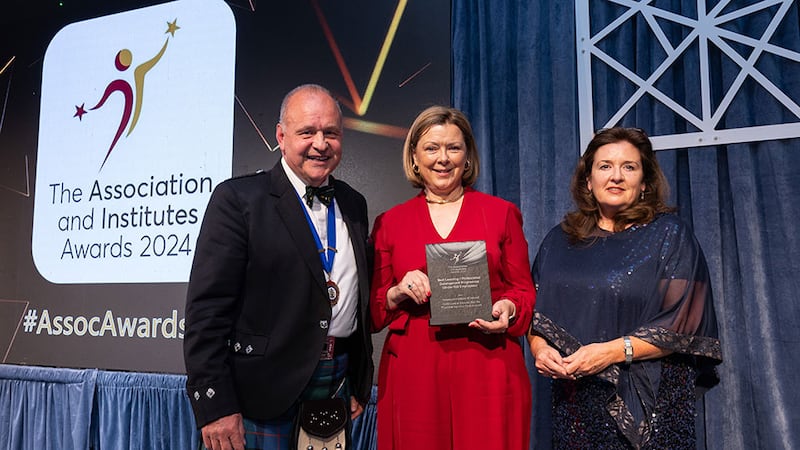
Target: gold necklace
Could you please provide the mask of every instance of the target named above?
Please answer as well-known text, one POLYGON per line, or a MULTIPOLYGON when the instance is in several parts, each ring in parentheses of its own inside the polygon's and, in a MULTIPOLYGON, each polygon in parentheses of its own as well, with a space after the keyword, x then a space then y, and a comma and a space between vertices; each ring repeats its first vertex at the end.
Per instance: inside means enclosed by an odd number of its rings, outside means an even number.
POLYGON ((429 199, 426 194, 425 200, 427 203, 432 204, 444 204, 456 202, 462 198, 464 194, 464 190, 463 187, 459 195, 455 198, 451 200, 445 199, 439 200, 429 199))

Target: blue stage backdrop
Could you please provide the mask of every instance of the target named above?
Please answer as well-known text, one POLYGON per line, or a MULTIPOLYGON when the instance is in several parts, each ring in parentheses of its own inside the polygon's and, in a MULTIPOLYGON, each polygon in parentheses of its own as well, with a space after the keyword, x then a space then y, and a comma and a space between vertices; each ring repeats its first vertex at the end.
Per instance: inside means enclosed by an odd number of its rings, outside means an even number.
MULTIPOLYGON (((482 151, 482 173, 479 187, 520 204, 532 258, 543 236, 571 207, 569 180, 580 152, 581 118, 593 112, 597 129, 606 125, 613 112, 642 91, 636 85, 649 78, 671 57, 670 69, 652 80, 652 86, 619 122, 623 125, 643 128, 653 136, 695 132, 711 126, 722 141, 730 136, 729 130, 743 129, 739 143, 707 146, 701 141, 657 153, 671 185, 673 202, 693 228, 709 262, 724 360, 718 371, 722 382, 707 394, 697 424, 707 432, 697 447, 713 449, 800 449, 800 392, 793 387, 800 381, 800 349, 797 329, 800 324, 800 302, 795 300, 800 287, 800 241, 797 237, 800 220, 800 140, 785 132, 800 124, 798 63, 800 59, 800 11, 796 0, 768 2, 696 0, 635 1, 561 0, 501 2, 457 0, 453 2, 454 104, 469 113, 482 151), (592 44, 607 55, 592 55, 594 110, 588 112, 579 100, 579 63, 592 44), (576 28, 576 10, 587 7, 592 31, 576 28), (703 120, 688 121, 669 109, 677 104, 703 120), (595 36, 611 24, 619 26, 601 42, 595 36), (762 127, 773 126, 771 140, 763 141, 762 127), (656 90, 667 94, 668 102, 656 99, 656 90), (609 65, 611 58, 624 62, 621 67, 609 65), (711 75, 702 82, 700 77, 707 69, 711 75), (707 111, 701 101, 709 98, 707 111), (589 41, 575 36, 593 36, 589 41), (708 68, 699 63, 705 57, 708 68)), ((549 400, 542 392, 544 381, 533 369, 534 409, 532 449, 550 449, 549 400)))

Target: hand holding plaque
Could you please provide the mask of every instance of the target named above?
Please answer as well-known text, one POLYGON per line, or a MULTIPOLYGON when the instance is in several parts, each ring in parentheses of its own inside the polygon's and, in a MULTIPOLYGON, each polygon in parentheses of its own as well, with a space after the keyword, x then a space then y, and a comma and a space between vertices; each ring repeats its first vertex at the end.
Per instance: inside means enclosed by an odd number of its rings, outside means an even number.
POLYGON ((431 312, 430 325, 465 324, 478 318, 490 321, 494 320, 491 313, 492 306, 485 241, 465 241, 426 245, 427 270, 431 289, 430 306, 431 312))

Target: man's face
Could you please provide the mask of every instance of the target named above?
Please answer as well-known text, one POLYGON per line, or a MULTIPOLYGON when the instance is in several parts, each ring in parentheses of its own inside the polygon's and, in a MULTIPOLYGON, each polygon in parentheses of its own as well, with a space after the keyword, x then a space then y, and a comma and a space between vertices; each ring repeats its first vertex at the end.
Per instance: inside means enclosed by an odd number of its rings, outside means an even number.
POLYGON ((341 115, 333 99, 324 93, 308 89, 299 91, 289 98, 284 114, 283 122, 276 126, 276 137, 284 159, 295 174, 308 185, 317 186, 324 184, 341 160, 342 152, 341 142, 342 134, 341 115))

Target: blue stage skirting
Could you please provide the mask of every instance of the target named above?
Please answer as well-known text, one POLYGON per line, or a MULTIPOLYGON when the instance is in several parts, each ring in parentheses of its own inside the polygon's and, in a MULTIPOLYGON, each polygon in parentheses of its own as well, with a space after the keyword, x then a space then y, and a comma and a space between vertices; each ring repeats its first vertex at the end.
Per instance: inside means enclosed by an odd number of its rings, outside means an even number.
MULTIPOLYGON (((94 369, 83 370, 4 365, 0 365, 0 449, 25 450, 146 449, 156 450, 197 449, 199 437, 184 387, 186 376, 106 371, 94 369)), ((364 413, 353 425, 353 442, 356 449, 375 450, 376 390, 373 386, 372 398, 364 413)))

